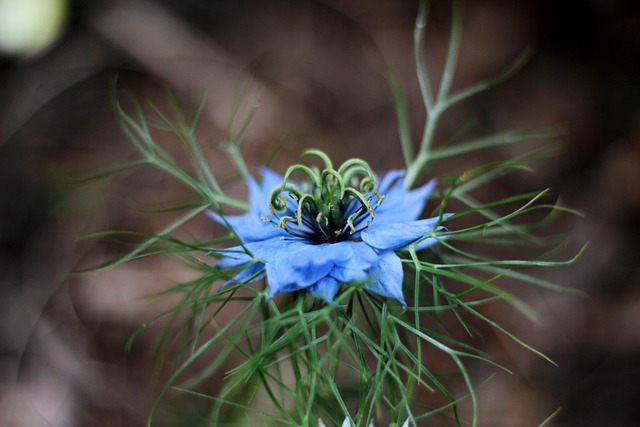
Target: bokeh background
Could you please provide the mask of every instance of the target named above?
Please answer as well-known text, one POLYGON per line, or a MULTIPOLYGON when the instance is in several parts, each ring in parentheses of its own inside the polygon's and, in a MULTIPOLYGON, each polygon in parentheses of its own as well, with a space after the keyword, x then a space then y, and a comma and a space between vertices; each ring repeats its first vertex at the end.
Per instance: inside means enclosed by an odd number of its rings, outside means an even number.
MULTIPOLYGON (((144 334, 129 353, 123 349, 128 336, 143 322, 170 305, 172 299, 150 300, 144 296, 189 277, 190 273, 163 259, 133 263, 101 274, 78 276, 70 273, 103 261, 113 254, 98 240, 80 238, 88 232, 106 228, 159 229, 167 220, 143 212, 143 207, 184 197, 184 189, 150 169, 137 169, 106 181, 85 185, 82 178, 137 156, 117 126, 113 106, 114 87, 161 103, 168 88, 187 109, 205 91, 208 95, 199 137, 206 143, 225 137, 233 109, 245 86, 245 112, 260 91, 259 107, 241 147, 252 170, 267 158, 281 170, 306 147, 320 147, 340 161, 352 156, 365 156, 378 171, 403 166, 387 75, 392 71, 404 84, 415 136, 420 133, 422 112, 414 69, 411 40, 418 2, 390 0, 183 0, 100 1, 96 0, 0 0, 0 402, 1 427, 143 426, 158 385, 153 385, 154 331, 144 334)), ((540 273, 588 293, 587 298, 529 289, 512 289, 536 310, 540 321, 533 324, 506 307, 494 307, 490 314, 518 336, 549 355, 559 367, 548 364, 487 329, 482 349, 515 371, 512 375, 499 373, 480 391, 481 426, 536 426, 559 407, 553 426, 634 426, 640 423, 640 261, 638 246, 640 211, 640 12, 637 0, 583 0, 514 2, 506 0, 466 2, 461 56, 455 88, 494 75, 528 46, 536 53, 526 67, 510 81, 452 110, 443 121, 438 138, 442 141, 470 122, 479 135, 512 128, 559 124, 564 130, 559 155, 538 165, 537 172, 495 182, 486 196, 551 187, 565 205, 581 210, 586 216, 563 219, 557 228, 568 230, 570 254, 589 240, 588 251, 571 267, 540 273)), ((431 76, 438 77, 449 30, 449 2, 435 1, 427 34, 427 57, 431 76)), ((202 425, 202 410, 188 400, 167 402, 168 409, 157 425, 202 425)), ((245 191, 236 181, 226 159, 215 157, 210 162, 232 192, 245 191)), ((510 157, 532 147, 526 144, 492 152, 489 156, 510 157)), ((197 221, 193 232, 207 233, 211 224, 197 221)))

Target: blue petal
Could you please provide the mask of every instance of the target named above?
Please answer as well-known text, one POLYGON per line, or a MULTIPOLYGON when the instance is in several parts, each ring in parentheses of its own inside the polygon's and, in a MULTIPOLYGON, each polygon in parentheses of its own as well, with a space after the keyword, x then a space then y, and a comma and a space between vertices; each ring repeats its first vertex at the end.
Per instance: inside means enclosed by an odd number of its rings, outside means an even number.
POLYGON ((384 297, 390 297, 398 300, 404 308, 406 305, 402 291, 403 272, 400 258, 392 251, 387 251, 380 254, 380 261, 370 270, 370 282, 363 287, 369 291, 384 297))
POLYGON ((293 243, 292 241, 284 240, 280 237, 257 242, 249 242, 245 244, 222 250, 212 250, 225 257, 217 263, 220 268, 229 268, 238 266, 251 261, 254 257, 265 263, 274 261, 279 251, 285 249, 288 245, 293 243))
POLYGON ((249 242, 263 240, 286 234, 284 230, 276 227, 276 223, 264 221, 264 218, 271 218, 272 214, 270 209, 269 196, 273 188, 282 182, 283 177, 266 168, 262 168, 262 174, 263 178, 260 184, 250 176, 247 180, 251 210, 245 214, 241 215, 233 215, 223 216, 211 211, 207 211, 207 215, 215 221, 233 230, 243 242, 249 242))
POLYGON ((263 220, 264 216, 256 215, 253 211, 244 215, 230 216, 222 217, 214 212, 207 211, 207 215, 219 223, 231 229, 238 237, 242 242, 250 242, 268 239, 287 234, 282 228, 278 228, 274 222, 267 222, 263 220))
MULTIPOLYGON (((403 178, 405 174, 405 170, 389 170, 385 175, 378 183, 379 191, 381 193, 386 193, 391 188, 392 184, 395 184, 398 179, 403 178)), ((403 180, 400 180, 400 185, 402 185, 403 180)))
POLYGON ((273 263, 266 263, 266 272, 269 290, 266 299, 269 300, 273 298, 277 293, 283 292, 279 283, 277 279, 277 276, 275 272, 275 267, 273 263))
MULTIPOLYGON (((270 201, 269 199, 272 191, 275 187, 283 184, 284 177, 263 166, 261 169, 262 180, 261 184, 262 192, 262 202, 265 210, 263 214, 270 216, 271 213, 270 208, 270 201)), ((293 213, 295 213, 297 208, 297 202, 290 198, 287 198, 288 202, 288 209, 293 213)), ((297 186, 301 187, 300 183, 294 180, 289 179, 288 182, 297 186)), ((284 192, 285 196, 289 194, 289 192, 284 192)))
MULTIPOLYGON (((381 226, 375 223, 369 228, 365 230, 361 233, 362 240, 369 245, 379 250, 391 250, 400 248, 408 245, 419 239, 433 230, 440 221, 440 216, 422 220, 391 224, 381 226)), ((435 230, 438 230, 445 227, 440 226, 435 230)))
POLYGON ((270 214, 270 210, 269 197, 271 192, 275 186, 282 184, 284 177, 265 167, 261 167, 260 172, 262 179, 260 183, 257 183, 251 176, 248 180, 250 203, 254 212, 258 215, 265 216, 270 214))
POLYGON ((330 277, 325 277, 313 285, 308 288, 308 292, 312 295, 317 298, 321 298, 333 305, 334 305, 333 299, 338 291, 339 289, 339 284, 334 278, 330 277))
POLYGON ((239 253, 231 252, 225 252, 225 257, 220 260, 216 265, 219 269, 233 268, 247 263, 253 260, 251 256, 244 252, 239 253))
POLYGON ((346 245, 328 244, 313 245, 299 242, 294 242, 288 246, 286 250, 280 250, 275 259, 275 272, 277 279, 281 286, 290 286, 307 287, 328 275, 335 265, 335 262, 351 255, 351 251, 350 247, 346 245))
POLYGON ((220 290, 232 284, 239 283, 250 283, 256 281, 265 276, 264 272, 252 278, 255 275, 265 268, 262 263, 257 262, 248 266, 231 279, 227 281, 220 286, 220 290), (252 279, 249 281, 250 277, 252 279))
POLYGON ((264 213, 265 206, 264 201, 265 201, 263 188, 253 177, 249 177, 247 181, 248 189, 249 190, 248 199, 250 205, 253 213, 257 216, 264 213))
POLYGON ((262 167, 260 170, 262 178, 261 186, 263 190, 263 194, 266 196, 265 200, 267 200, 271 192, 274 187, 283 183, 283 176, 277 173, 266 167, 262 167))
MULTIPOLYGON (((428 199, 436 184, 436 180, 433 180, 421 187, 407 192, 402 186, 403 179, 397 179, 384 193, 385 197, 381 204, 376 210, 376 214, 372 223, 378 225, 383 225, 414 220, 418 219, 423 210, 428 199)), ((398 174, 397 171, 392 171, 384 177, 382 183, 385 183, 385 179, 391 174, 398 174)), ((383 193, 383 187, 381 186, 380 192, 383 193)))
POLYGON ((266 264, 266 272, 269 290, 269 291, 265 299, 270 300, 274 296, 279 293, 294 292, 308 287, 310 285, 293 282, 289 283, 282 283, 280 280, 280 276, 277 270, 276 263, 272 262, 266 264))
POLYGON ((367 272, 364 270, 356 268, 346 268, 337 266, 330 272, 330 276, 342 283, 348 282, 361 281, 365 280, 368 276, 367 272))
POLYGON ((344 241, 333 244, 331 249, 340 256, 334 258, 334 263, 339 266, 347 268, 367 270, 378 261, 378 255, 373 248, 363 242, 344 241))
POLYGON ((282 251, 289 251, 288 246, 295 244, 295 241, 287 240, 277 237, 278 238, 269 239, 258 242, 251 242, 244 245, 256 258, 265 263, 274 262, 282 251))

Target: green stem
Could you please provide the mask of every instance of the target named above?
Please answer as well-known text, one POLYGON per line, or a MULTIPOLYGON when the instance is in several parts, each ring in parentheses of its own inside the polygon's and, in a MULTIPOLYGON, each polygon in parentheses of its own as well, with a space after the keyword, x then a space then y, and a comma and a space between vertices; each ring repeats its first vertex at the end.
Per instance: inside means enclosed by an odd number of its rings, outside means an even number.
POLYGON ((430 154, 430 149, 433 142, 438 122, 442 111, 438 106, 434 106, 430 113, 426 117, 424 130, 418 154, 412 163, 407 167, 407 171, 404 182, 405 191, 411 189, 424 171, 427 164, 431 159, 430 154))
POLYGON ((432 96, 427 71, 425 65, 424 47, 425 39, 425 34, 427 22, 428 10, 430 2, 425 1, 421 1, 414 31, 414 54, 416 62, 416 68, 419 86, 423 100, 427 113, 431 110, 432 104, 432 96))

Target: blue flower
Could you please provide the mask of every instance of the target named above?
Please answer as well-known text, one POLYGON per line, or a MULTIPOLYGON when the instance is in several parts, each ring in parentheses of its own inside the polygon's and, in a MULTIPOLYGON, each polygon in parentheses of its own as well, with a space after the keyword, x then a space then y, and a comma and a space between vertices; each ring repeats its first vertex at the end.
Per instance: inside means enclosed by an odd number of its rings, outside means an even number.
POLYGON ((325 154, 314 150, 311 154, 316 154, 324 160, 327 167, 322 171, 299 165, 291 167, 283 177, 266 168, 262 168, 262 182, 248 179, 250 211, 243 215, 223 216, 209 212, 213 219, 233 230, 242 244, 222 251, 223 256, 218 265, 219 269, 246 266, 229 283, 255 281, 266 275, 269 287, 267 299, 279 293, 304 290, 331 303, 342 284, 363 283, 363 288, 382 297, 392 297, 406 307, 402 291, 403 272, 401 260, 394 251, 400 250, 420 240, 415 249, 423 249, 437 242, 435 233, 443 229, 441 217, 418 219, 435 185, 435 180, 415 190, 404 190, 403 185, 404 170, 391 170, 378 181, 364 160, 355 159, 345 162, 338 170, 334 170, 325 154), (304 185, 290 179, 290 174, 301 171, 309 180, 304 185))

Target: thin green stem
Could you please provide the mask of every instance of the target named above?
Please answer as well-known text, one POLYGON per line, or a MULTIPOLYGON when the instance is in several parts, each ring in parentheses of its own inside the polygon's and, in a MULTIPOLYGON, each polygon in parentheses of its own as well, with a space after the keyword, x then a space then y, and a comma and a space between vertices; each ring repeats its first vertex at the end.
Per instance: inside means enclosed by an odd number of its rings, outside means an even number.
POLYGON ((452 6, 452 22, 446 61, 441 80, 439 89, 437 93, 437 98, 438 102, 446 99, 450 91, 454 76, 460 49, 460 42, 462 30, 463 12, 462 3, 458 0, 454 0, 452 6))
POLYGON ((416 63, 416 71, 419 85, 422 97, 427 114, 429 114, 432 108, 433 99, 427 71, 425 64, 425 36, 427 23, 428 13, 430 2, 423 0, 420 3, 414 30, 414 55, 416 63))

